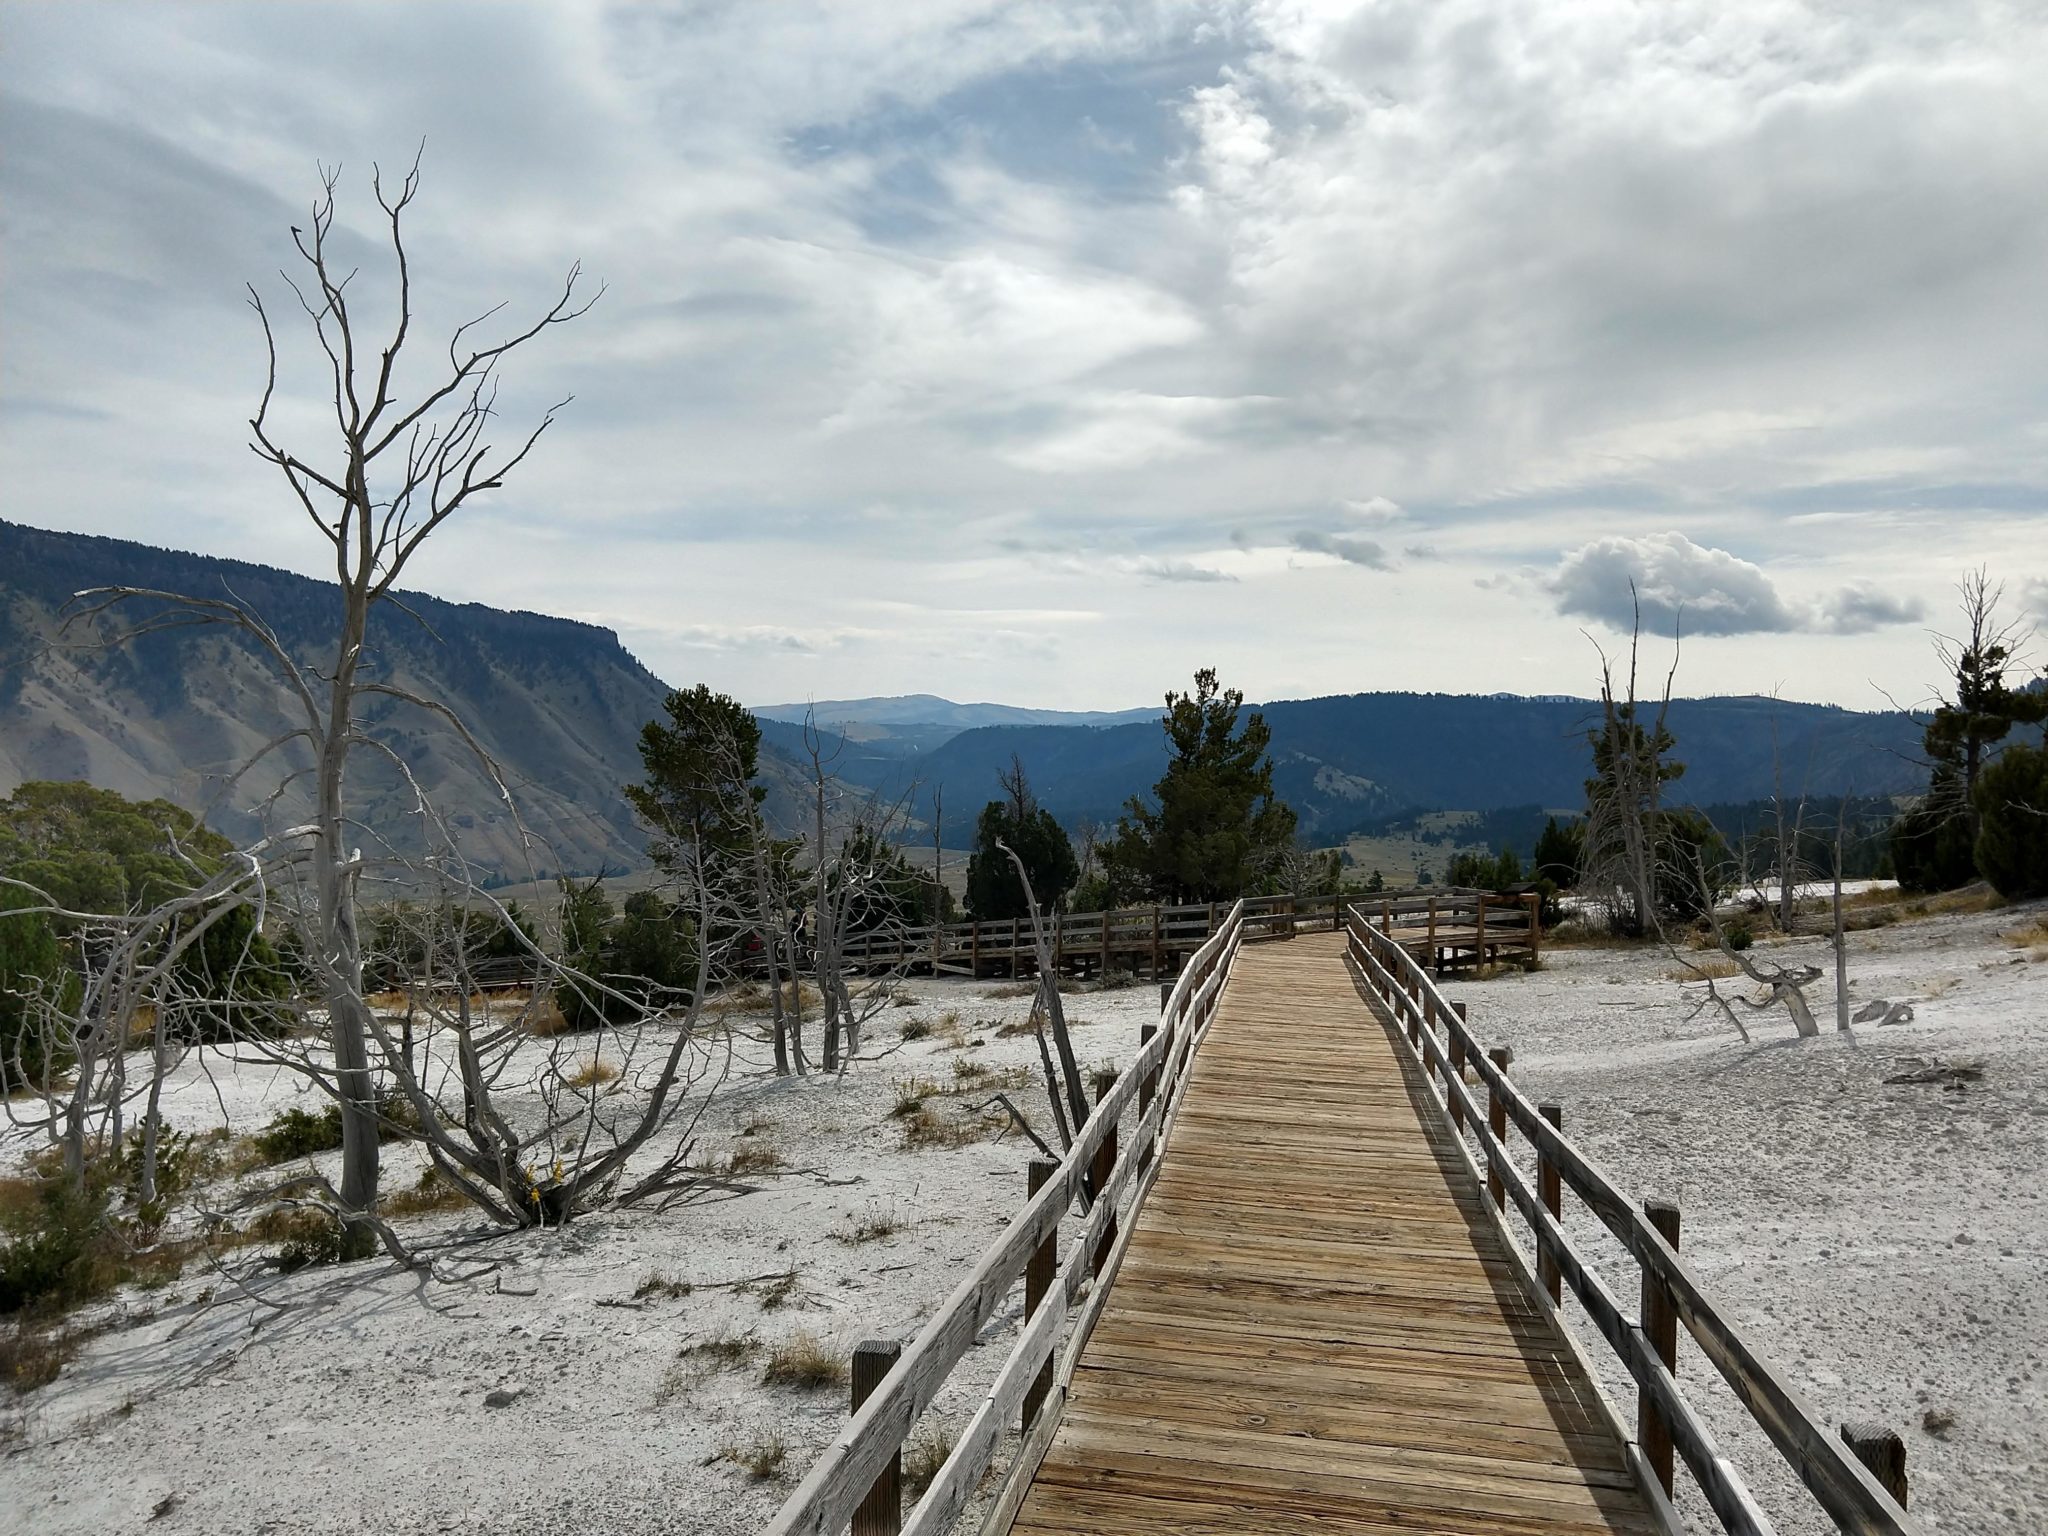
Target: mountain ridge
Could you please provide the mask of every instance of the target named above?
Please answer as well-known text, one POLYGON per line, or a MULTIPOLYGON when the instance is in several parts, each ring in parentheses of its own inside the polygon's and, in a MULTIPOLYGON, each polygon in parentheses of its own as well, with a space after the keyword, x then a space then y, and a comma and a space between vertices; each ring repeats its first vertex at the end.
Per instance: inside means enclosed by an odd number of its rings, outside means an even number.
MULTIPOLYGON (((110 652, 65 643, 64 608, 83 587, 126 584, 196 594, 231 590, 263 614, 292 653, 314 663, 332 640, 332 584, 255 564, 0 521, 0 793, 29 778, 85 778, 132 795, 161 795, 212 817, 231 836, 246 836, 259 821, 253 789, 222 798, 224 775, 290 723, 274 671, 248 641, 222 629, 157 633, 110 652)), ((373 735, 404 751, 479 863, 521 879, 531 870, 629 869, 645 862, 645 839, 619 789, 640 777, 637 738, 670 689, 599 624, 411 593, 372 626, 372 671, 452 705, 503 766, 542 850, 527 848, 488 775, 449 730, 386 701, 366 711, 373 735)), ((809 714, 831 770, 857 789, 910 797, 914 815, 928 825, 941 788, 949 827, 969 826, 1013 757, 1021 758, 1042 801, 1066 824, 1111 820, 1132 795, 1148 792, 1167 762, 1158 705, 1122 711, 1058 711, 911 694, 758 708, 771 817, 798 826, 809 714)), ((1465 695, 1380 690, 1254 705, 1272 726, 1276 789, 1299 811, 1303 833, 1324 842, 1394 811, 1578 804, 1598 701, 1567 696, 1465 695)), ((1744 695, 1673 700, 1681 799, 1702 803, 1751 801, 1771 793, 1773 720, 1788 792, 1895 794, 1919 789, 1919 725, 1909 716, 1744 695)), ((352 782, 366 823, 377 835, 398 838, 413 815, 408 787, 370 761, 352 782)))

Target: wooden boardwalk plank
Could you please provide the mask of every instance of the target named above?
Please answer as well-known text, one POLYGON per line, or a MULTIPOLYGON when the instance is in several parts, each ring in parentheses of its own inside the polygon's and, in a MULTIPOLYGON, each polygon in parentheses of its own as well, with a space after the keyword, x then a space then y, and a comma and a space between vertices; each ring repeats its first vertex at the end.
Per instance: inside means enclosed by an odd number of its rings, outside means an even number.
POLYGON ((1057 1431, 1012 1528, 1021 1536, 1126 1536, 1165 1531, 1253 1536, 1312 1528, 1328 1536, 1494 1533, 1522 1536, 1657 1530, 1609 1424, 1552 1319, 1526 1290, 1425 1088, 1353 988, 1336 935, 1241 951, 1153 1187, 1073 1380, 1057 1431))

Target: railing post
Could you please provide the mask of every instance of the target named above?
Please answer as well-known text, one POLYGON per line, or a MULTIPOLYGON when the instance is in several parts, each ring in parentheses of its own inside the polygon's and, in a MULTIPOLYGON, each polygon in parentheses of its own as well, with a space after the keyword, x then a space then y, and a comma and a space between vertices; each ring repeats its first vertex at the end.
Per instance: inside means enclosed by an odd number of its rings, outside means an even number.
POLYGON ((1441 971, 1436 943, 1438 922, 1438 898, 1433 894, 1428 901, 1427 928, 1427 962, 1431 969, 1441 971))
MULTIPOLYGON (((1057 1228, 1056 1224, 1028 1259, 1025 1276, 1025 1318, 1027 1323, 1055 1283, 1057 1271, 1057 1228)), ((1023 1427, 1027 1433, 1035 1422, 1050 1391, 1053 1377, 1053 1361, 1050 1353, 1025 1395, 1023 1407, 1023 1427)), ((1058 1164, 1050 1160, 1033 1159, 1027 1168, 1027 1198, 1034 1197, 1058 1170, 1058 1164)))
POLYGON ((1163 912, 1160 904, 1155 902, 1152 913, 1152 975, 1156 978, 1161 974, 1163 962, 1163 912))
MULTIPOLYGON (((1665 1367, 1676 1376, 1677 1316, 1666 1285, 1646 1266, 1642 1274, 1641 1328, 1665 1367)), ((1673 1443, 1668 1422, 1647 1391, 1638 1390, 1638 1443, 1668 1497, 1673 1488, 1673 1443)), ((1679 1245, 1681 1224, 1680 1207, 1672 1202, 1647 1198, 1642 1208, 1650 1223, 1674 1250, 1679 1245)))
POLYGON ((1540 951, 1542 932, 1541 906, 1542 900, 1540 893, 1532 891, 1525 895, 1528 910, 1530 969, 1535 969, 1540 961, 1540 951))
MULTIPOLYGON (((1538 1147, 1538 1178, 1539 1196, 1545 1209, 1554 1221, 1561 1221, 1561 1178, 1558 1166, 1538 1147)), ((1556 1259, 1546 1245, 1538 1244, 1538 1274, 1552 1302, 1561 1302, 1561 1273, 1556 1259)), ((1554 1102, 1539 1104, 1539 1114, 1552 1128, 1561 1131, 1562 1115, 1561 1105, 1554 1102)))
POLYGON ((970 969, 972 977, 978 980, 980 976, 980 937, 981 925, 978 919, 970 924, 970 969))
POLYGON ((1433 1035, 1438 1023, 1434 991, 1424 994, 1422 1011, 1419 1019, 1411 1015, 1409 1022, 1409 1032, 1411 1044, 1419 1050, 1421 1031, 1426 1027, 1433 1035))
POLYGON ((1478 898, 1475 925, 1475 931, 1477 950, 1477 964, 1482 968, 1487 964, 1486 935, 1487 893, 1481 892, 1478 898))
MULTIPOLYGON (((1451 1028, 1449 1032, 1448 1052, 1451 1075, 1462 1082, 1466 1062, 1465 1033, 1464 1028, 1451 1028)), ((1454 1129, 1462 1133, 1465 1123, 1462 1097, 1450 1091, 1447 1084, 1446 1099, 1454 1129)), ((1458 1025, 1463 1026, 1467 1019, 1467 1004, 1453 1001, 1452 1006, 1458 1025)))
POLYGON ((1850 1450, 1866 1467, 1902 1510, 1907 1508, 1909 1488, 1905 1466, 1906 1454, 1903 1439, 1885 1425, 1870 1422, 1852 1421, 1839 1425, 1840 1437, 1850 1450))
MULTIPOLYGON (((852 1536, 897 1536, 901 1528, 901 1448, 899 1444, 854 1512, 851 1524, 852 1536)), ((901 1345, 895 1341, 869 1340, 856 1345, 851 1362, 851 1397, 853 1412, 857 1412, 901 1357, 901 1345)))
MULTIPOLYGON (((1162 1052, 1160 1061, 1155 1063, 1140 1081, 1138 1092, 1137 1106, 1140 1122, 1150 1109, 1156 1095, 1166 1052, 1162 1052)), ((1138 1161, 1134 1177, 1141 1180, 1149 1167, 1153 1154, 1153 1142, 1141 1141, 1134 1151, 1138 1161)), ((1159 1025, 1146 1024, 1140 1030, 1141 1052, 1159 1033, 1159 1025)), ((1171 1049, 1171 1037, 1169 1033, 1167 1048, 1171 1049)))
MULTIPOLYGON (((1504 1147, 1507 1129, 1507 1099, 1489 1082, 1488 1126, 1493 1138, 1504 1147)), ((1504 1181, 1498 1165, 1489 1155, 1487 1178, 1489 1192, 1497 1209, 1504 1211, 1506 1203, 1504 1181)), ((1496 1047, 1488 1051, 1488 1058, 1498 1071, 1505 1075, 1513 1059, 1513 1051, 1507 1047, 1496 1047)))
MULTIPOLYGON (((1108 1125, 1106 1134, 1093 1159, 1092 1168, 1093 1187, 1098 1193, 1098 1198, 1104 1198, 1108 1183, 1114 1172, 1118 1153, 1118 1129, 1113 1121, 1108 1125)), ((1091 1261, 1091 1272, 1099 1277, 1118 1234, 1118 1226, 1113 1208, 1091 1261)), ((1096 1103, 1098 1113, 1114 1085, 1117 1074, 1111 1072, 1098 1085, 1096 1103)))

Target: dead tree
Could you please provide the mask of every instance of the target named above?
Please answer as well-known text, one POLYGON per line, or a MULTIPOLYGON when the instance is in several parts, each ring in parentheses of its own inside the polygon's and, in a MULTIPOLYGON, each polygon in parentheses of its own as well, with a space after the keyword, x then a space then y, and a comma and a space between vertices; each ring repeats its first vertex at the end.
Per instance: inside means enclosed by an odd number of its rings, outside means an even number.
POLYGON ((1595 641, 1601 664, 1601 717, 1591 736, 1595 775, 1587 782, 1588 804, 1585 827, 1585 863, 1579 889, 1606 909, 1610 925, 1618 932, 1637 938, 1657 931, 1661 889, 1668 876, 1662 827, 1664 787, 1683 773, 1683 765, 1667 760, 1673 741, 1666 724, 1678 658, 1679 635, 1674 628, 1674 651, 1653 722, 1646 730, 1640 718, 1637 691, 1640 632, 1639 608, 1632 632, 1625 687, 1618 693, 1612 661, 1595 641))
POLYGON ((859 1052, 863 1025, 886 1005, 912 956, 908 936, 911 915, 902 911, 891 881, 909 868, 892 855, 893 841, 906 827, 916 785, 890 800, 875 792, 855 798, 833 774, 822 730, 807 716, 804 735, 811 803, 809 919, 812 972, 822 1012, 821 1069, 838 1072, 859 1052), (862 977, 855 985, 849 945, 861 940, 862 977))
POLYGON ((338 596, 332 647, 318 659, 294 654, 264 619, 241 600, 115 587, 83 593, 70 618, 116 643, 147 633, 189 626, 223 626, 236 632, 270 661, 299 716, 293 727, 265 745, 232 776, 236 785, 273 758, 287 765, 285 779, 310 785, 311 813, 250 858, 249 880, 266 895, 281 890, 317 995, 331 1060, 323 1074, 339 1105, 344 1149, 336 1203, 347 1228, 349 1252, 368 1253, 376 1237, 368 1223, 380 1187, 378 1027, 364 996, 364 951, 359 919, 362 891, 385 853, 350 813, 349 769, 363 756, 381 757, 410 779, 397 752, 365 730, 364 706, 383 703, 411 709, 459 737, 512 800, 488 755, 446 705, 366 671, 375 614, 401 602, 394 594, 414 556, 438 529, 520 466, 556 417, 553 407, 502 453, 490 441, 501 367, 519 348, 588 311, 572 266, 558 296, 534 319, 485 344, 471 339, 502 305, 458 326, 417 395, 395 394, 414 335, 413 286, 402 222, 420 184, 417 159, 392 196, 375 174, 372 181, 388 232, 396 289, 392 315, 380 337, 351 305, 352 271, 340 271, 331 260, 338 172, 326 170, 308 224, 292 231, 302 276, 283 276, 312 331, 326 384, 329 441, 306 452, 284 441, 271 415, 279 390, 278 349, 268 307, 253 285, 249 296, 265 340, 269 369, 250 428, 252 452, 278 471, 291 499, 332 554, 338 596))
POLYGON ((1086 1090, 1072 1046, 1059 990, 1056 959, 1027 870, 1019 854, 999 839, 995 846, 1011 860, 1024 894, 1032 933, 1037 987, 1031 1015, 1051 1107, 1064 1152, 1088 1117, 1086 1090), (1046 1039, 1048 1027, 1058 1056, 1059 1070, 1056 1078, 1046 1039))

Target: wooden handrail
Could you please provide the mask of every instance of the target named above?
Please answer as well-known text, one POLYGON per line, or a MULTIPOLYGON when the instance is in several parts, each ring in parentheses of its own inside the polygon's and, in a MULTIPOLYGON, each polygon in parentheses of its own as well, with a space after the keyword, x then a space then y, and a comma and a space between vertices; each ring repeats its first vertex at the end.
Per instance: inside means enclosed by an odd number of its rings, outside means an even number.
MULTIPOLYGON (((978 969, 981 959, 1015 960, 1032 956, 1033 944, 1027 925, 1012 919, 916 926, 890 932, 849 935, 845 942, 846 957, 864 964, 908 964, 965 957, 978 969)), ((1150 906, 1049 914, 1046 928, 1057 950, 1074 957, 1101 956, 1107 934, 1115 949, 1152 952, 1154 936, 1183 943, 1195 935, 1209 937, 1220 913, 1215 904, 1150 906)), ((1374 909, 1390 919, 1425 916, 1434 906, 1441 921, 1459 920, 1476 928, 1482 921, 1488 936, 1528 931, 1533 939, 1539 924, 1529 902, 1500 903, 1493 894, 1464 887, 1373 897, 1374 909)), ((1242 917, 1255 919, 1270 938, 1309 925, 1341 926, 1348 896, 1282 894, 1241 899, 1242 917)))
POLYGON ((1535 1147, 1540 1165, 1556 1171, 1666 1294, 1681 1321, 1839 1530, 1858 1536, 1918 1536, 1921 1528, 1712 1304, 1677 1252, 1606 1174, 1542 1114, 1479 1045, 1464 1021, 1412 955, 1372 924, 1377 914, 1354 905, 1349 915, 1350 950, 1362 976, 1404 1028, 1395 1030, 1421 1062, 1438 1098, 1472 1129, 1489 1175, 1511 1196, 1530 1229, 1539 1260, 1547 1259, 1671 1428, 1673 1441, 1727 1531, 1769 1533, 1770 1523, 1691 1406, 1636 1318, 1630 1318, 1605 1282, 1591 1270, 1527 1181, 1453 1065, 1459 1058, 1481 1078, 1489 1097, 1535 1147))
MULTIPOLYGON (((990 1388, 908 1520, 912 1533, 945 1530, 985 1471, 1011 1415, 1021 1407, 1117 1220, 1116 1197, 1158 1168, 1158 1149, 1177 1112, 1195 1047, 1213 1017, 1244 929, 1245 902, 1239 901, 1190 960, 1167 995, 1158 1029, 1143 1041, 1134 1061, 1100 1099, 1059 1164, 945 1301, 818 1459, 766 1528, 767 1536, 838 1536, 861 1502, 1044 1242, 1055 1235, 1069 1204, 1086 1197, 1096 1157, 1140 1091, 1151 1096, 1124 1154, 1097 1190, 1082 1230, 1067 1244, 1060 1277, 1028 1318, 990 1388)), ((1109 1253, 1112 1266, 1136 1223, 1134 1210, 1120 1225, 1124 1236, 1109 1253)))

